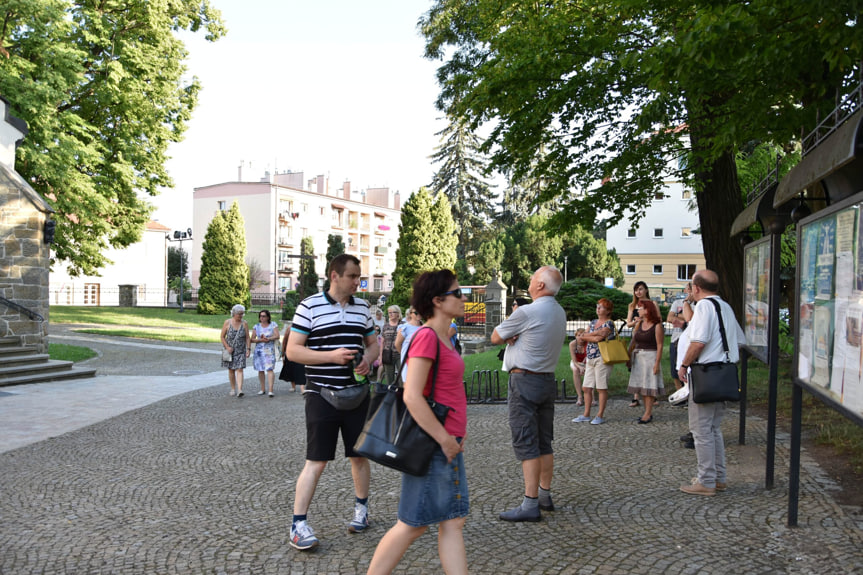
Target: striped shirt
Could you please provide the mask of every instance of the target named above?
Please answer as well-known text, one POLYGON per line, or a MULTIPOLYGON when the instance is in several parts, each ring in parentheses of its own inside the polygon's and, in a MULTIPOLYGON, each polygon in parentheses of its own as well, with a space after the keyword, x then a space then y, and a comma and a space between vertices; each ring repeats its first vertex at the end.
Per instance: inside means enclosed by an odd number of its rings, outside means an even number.
MULTIPOLYGON (((351 296, 347 304, 343 306, 331 298, 328 293, 324 292, 307 297, 298 305, 290 330, 307 336, 306 346, 310 349, 318 351, 329 351, 342 348, 364 351, 364 337, 374 336, 374 326, 368 302, 351 296)), ((345 387, 355 384, 352 365, 327 364, 305 365, 307 379, 314 384, 330 387, 345 387)))

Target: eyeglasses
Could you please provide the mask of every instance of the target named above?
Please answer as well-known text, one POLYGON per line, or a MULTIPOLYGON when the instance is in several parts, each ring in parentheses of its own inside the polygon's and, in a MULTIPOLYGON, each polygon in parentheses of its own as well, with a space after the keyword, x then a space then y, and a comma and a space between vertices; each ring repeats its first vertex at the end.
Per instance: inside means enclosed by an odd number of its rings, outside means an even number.
POLYGON ((440 296, 444 297, 449 295, 453 295, 457 298, 462 298, 463 294, 461 288, 457 288, 459 289, 452 290, 445 292, 440 296))

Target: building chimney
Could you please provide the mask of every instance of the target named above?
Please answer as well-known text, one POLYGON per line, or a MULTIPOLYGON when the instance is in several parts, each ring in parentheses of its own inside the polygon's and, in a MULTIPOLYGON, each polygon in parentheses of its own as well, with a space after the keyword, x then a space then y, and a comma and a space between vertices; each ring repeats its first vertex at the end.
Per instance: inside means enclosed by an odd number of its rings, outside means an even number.
POLYGON ((349 181, 345 181, 343 184, 343 197, 346 201, 351 199, 351 186, 349 181))
POLYGON ((241 160, 239 165, 238 168, 238 177, 237 181, 242 183, 242 172, 244 163, 245 162, 241 160))
POLYGON ((317 193, 321 194, 325 194, 326 193, 325 184, 325 180, 324 175, 319 175, 316 177, 317 189, 317 193))
POLYGON ((397 211, 401 210, 400 209, 400 195, 399 191, 396 191, 393 197, 393 209, 397 211))

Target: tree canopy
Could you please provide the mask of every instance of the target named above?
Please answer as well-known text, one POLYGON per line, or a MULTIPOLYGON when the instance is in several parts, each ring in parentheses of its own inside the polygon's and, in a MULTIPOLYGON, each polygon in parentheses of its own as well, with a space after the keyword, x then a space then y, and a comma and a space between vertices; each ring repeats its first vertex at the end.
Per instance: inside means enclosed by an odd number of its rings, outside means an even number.
POLYGON ((236 200, 229 210, 219 212, 209 223, 202 246, 199 298, 197 312, 208 315, 229 313, 231 308, 238 303, 248 307, 251 299, 249 288, 249 271, 246 261, 246 242, 244 221, 236 200))
POLYGON ((559 196, 565 203, 552 222, 560 229, 576 222, 591 230, 600 212, 637 220, 669 175, 691 183, 696 193, 707 265, 718 271, 728 299, 737 307, 742 300, 741 249, 729 236, 731 225, 743 206, 734 161, 738 147, 753 140, 785 143, 814 127, 816 118, 833 108, 835 94, 849 84, 863 53, 863 35, 857 24, 860 0, 776 0, 697 2, 640 0, 524 3, 513 0, 438 0, 420 22, 429 58, 445 60, 437 73, 441 87, 438 106, 449 114, 465 119, 472 130, 488 123, 491 133, 480 150, 489 154, 491 167, 512 175, 513 182, 532 177, 543 179, 538 202, 559 196))
POLYGON ((181 30, 196 32, 204 28, 207 40, 216 40, 225 33, 219 11, 211 7, 209 0, 173 0, 169 2, 136 2, 65 0, 5 0, 0 8, 0 90, 17 116, 28 123, 29 133, 17 151, 16 169, 56 210, 57 227, 53 252, 54 261, 67 261, 70 274, 93 274, 108 261, 103 254, 107 247, 121 248, 139 240, 153 208, 146 199, 173 184, 165 168, 167 146, 181 140, 201 88, 198 80, 185 78, 187 49, 174 34, 181 30))
POLYGON ((305 298, 318 292, 318 277, 315 266, 313 238, 307 236, 301 239, 301 255, 313 257, 303 258, 300 261, 300 266, 299 293, 301 298, 305 298))

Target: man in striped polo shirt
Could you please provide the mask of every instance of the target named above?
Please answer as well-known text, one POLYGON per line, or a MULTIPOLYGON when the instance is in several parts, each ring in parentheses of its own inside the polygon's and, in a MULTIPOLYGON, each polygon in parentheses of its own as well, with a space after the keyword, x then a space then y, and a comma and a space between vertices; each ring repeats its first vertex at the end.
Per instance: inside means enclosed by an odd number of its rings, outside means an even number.
POLYGON ((353 374, 368 375, 371 370, 371 363, 378 355, 378 345, 368 301, 352 297, 359 285, 361 269, 359 259, 343 253, 332 260, 328 268, 330 287, 328 291, 310 296, 300 303, 294 316, 286 352, 289 359, 306 366, 305 414, 306 418, 307 446, 305 465, 297 481, 290 544, 297 549, 306 550, 316 547, 319 543, 307 521, 307 512, 320 477, 328 462, 335 459, 338 436, 341 431, 345 447, 345 456, 350 459, 356 498, 353 518, 348 527, 350 534, 362 531, 369 527, 368 508, 370 469, 368 460, 355 454, 353 446, 364 425, 369 400, 368 396, 357 407, 347 410, 337 409, 321 396, 321 388, 342 389, 358 385, 353 374))

